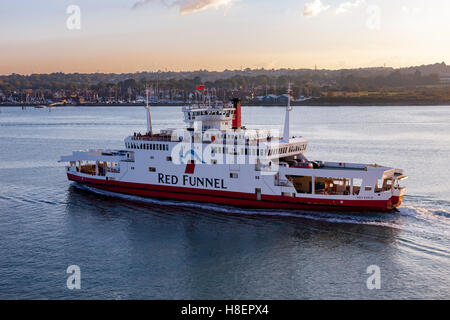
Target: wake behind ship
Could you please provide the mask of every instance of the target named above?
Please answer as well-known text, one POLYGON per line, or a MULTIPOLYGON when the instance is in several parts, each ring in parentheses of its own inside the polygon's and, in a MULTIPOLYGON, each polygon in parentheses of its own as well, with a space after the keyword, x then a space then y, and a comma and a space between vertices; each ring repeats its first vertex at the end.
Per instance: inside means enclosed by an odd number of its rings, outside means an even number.
POLYGON ((152 131, 150 109, 147 103, 147 133, 135 133, 125 139, 125 148, 121 150, 87 150, 75 151, 69 156, 62 156, 60 161, 70 163, 66 168, 68 179, 98 189, 118 193, 158 198, 213 203, 247 207, 281 209, 368 211, 387 211, 395 209, 401 204, 406 188, 400 186, 399 181, 406 178, 402 170, 378 165, 320 161, 311 161, 306 158, 307 141, 302 137, 289 135, 290 95, 289 91, 283 135, 278 137, 268 130, 250 130, 241 125, 241 107, 239 99, 233 99, 229 106, 217 101, 212 102, 206 91, 201 95, 201 102, 194 102, 182 109, 187 127, 183 129, 169 128, 156 133, 152 131))

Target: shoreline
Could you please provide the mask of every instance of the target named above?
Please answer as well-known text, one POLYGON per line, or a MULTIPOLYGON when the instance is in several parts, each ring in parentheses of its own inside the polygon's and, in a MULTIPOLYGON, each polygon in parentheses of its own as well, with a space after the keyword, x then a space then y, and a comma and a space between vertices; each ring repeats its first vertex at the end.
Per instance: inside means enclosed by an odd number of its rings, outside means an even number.
MULTIPOLYGON (((388 107, 399 106, 450 106, 450 101, 428 102, 430 101, 408 101, 400 102, 376 102, 354 103, 330 102, 311 102, 307 103, 299 102, 292 102, 290 106, 326 107, 375 107, 384 106, 388 107)), ((146 104, 130 104, 108 103, 95 103, 93 104, 71 104, 54 106, 50 108, 73 107, 144 107, 146 104)), ((268 104, 260 103, 242 103, 243 107, 283 107, 287 104, 279 103, 272 103, 268 104)), ((36 107, 38 106, 42 106, 42 104, 16 104, 9 103, 5 104, 0 104, 0 107, 24 107, 41 108, 46 109, 46 107, 36 107)), ((189 104, 187 103, 153 103, 148 106, 157 107, 181 107, 189 104)))

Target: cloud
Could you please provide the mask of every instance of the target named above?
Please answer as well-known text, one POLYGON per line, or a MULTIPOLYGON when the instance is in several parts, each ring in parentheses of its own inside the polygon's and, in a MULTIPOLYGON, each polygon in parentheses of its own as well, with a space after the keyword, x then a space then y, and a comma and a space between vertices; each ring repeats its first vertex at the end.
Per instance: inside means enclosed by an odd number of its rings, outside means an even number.
POLYGON ((340 4, 336 10, 336 14, 341 14, 349 12, 352 10, 357 8, 365 3, 365 0, 355 0, 354 2, 348 1, 340 4))
POLYGON ((331 7, 328 5, 326 5, 322 4, 321 0, 315 0, 312 2, 306 3, 304 7, 303 16, 316 16, 322 12, 327 10, 331 7))
POLYGON ((135 2, 133 6, 132 5, 132 9, 138 9, 138 8, 143 6, 151 2, 153 2, 153 0, 141 0, 136 2, 135 2))
POLYGON ((161 3, 167 7, 178 7, 180 14, 184 14, 193 13, 213 8, 217 9, 221 7, 228 7, 234 2, 238 0, 171 0, 173 1, 167 0, 141 0, 134 3, 132 8, 137 9, 151 2, 155 2, 156 1, 161 3))

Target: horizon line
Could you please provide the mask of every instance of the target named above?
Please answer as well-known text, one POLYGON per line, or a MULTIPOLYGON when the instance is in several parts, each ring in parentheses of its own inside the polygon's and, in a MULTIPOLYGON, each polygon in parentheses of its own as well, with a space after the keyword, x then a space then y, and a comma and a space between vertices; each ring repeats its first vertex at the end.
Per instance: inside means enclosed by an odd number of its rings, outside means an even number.
POLYGON ((179 70, 149 70, 129 72, 104 72, 100 71, 86 72, 76 72, 55 71, 43 73, 37 73, 33 72, 29 73, 17 73, 13 72, 8 74, 0 74, 1 77, 16 75, 24 76, 39 75, 48 75, 57 73, 68 74, 115 74, 120 75, 127 74, 150 73, 182 73, 205 72, 215 72, 222 73, 227 71, 238 72, 243 72, 249 69, 251 71, 265 70, 266 71, 274 71, 287 70, 298 71, 302 70, 311 71, 335 71, 350 70, 373 69, 392 69, 396 70, 401 69, 416 68, 420 67, 436 65, 443 65, 448 66, 443 60, 442 62, 438 62, 426 64, 405 66, 380 66, 360 67, 338 68, 315 68, 305 67, 293 68, 289 67, 269 68, 262 67, 258 68, 242 67, 239 69, 230 69, 226 68, 221 70, 205 69, 179 70))

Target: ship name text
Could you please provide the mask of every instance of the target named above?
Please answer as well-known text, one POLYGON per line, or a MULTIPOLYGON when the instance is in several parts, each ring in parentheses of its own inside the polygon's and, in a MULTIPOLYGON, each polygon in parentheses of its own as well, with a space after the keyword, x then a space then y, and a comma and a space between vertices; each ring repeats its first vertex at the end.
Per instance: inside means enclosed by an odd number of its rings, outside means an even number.
POLYGON ((169 185, 177 185, 181 184, 183 186, 199 187, 221 189, 227 189, 224 182, 224 179, 214 178, 197 177, 188 175, 184 175, 180 178, 175 175, 171 175, 160 173, 158 173, 158 183, 169 185))

